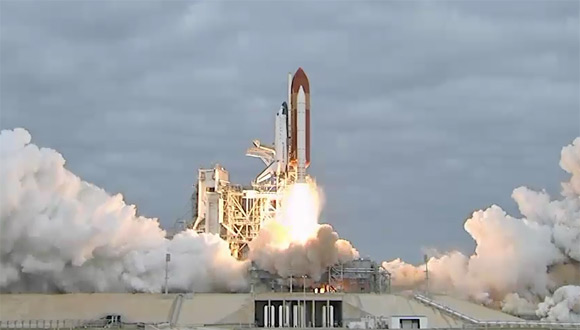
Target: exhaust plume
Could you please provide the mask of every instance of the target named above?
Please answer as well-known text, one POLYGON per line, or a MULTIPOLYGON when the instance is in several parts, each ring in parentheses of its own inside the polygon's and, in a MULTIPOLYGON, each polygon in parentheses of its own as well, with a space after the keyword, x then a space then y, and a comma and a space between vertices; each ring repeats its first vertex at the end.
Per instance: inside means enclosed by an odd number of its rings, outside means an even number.
POLYGON ((65 161, 61 154, 52 149, 40 148, 31 143, 31 135, 24 129, 19 128, 12 130, 3 130, 0 134, 0 175, 1 179, 0 214, 0 292, 160 292, 164 289, 165 271, 165 254, 170 253, 168 289, 172 291, 236 291, 246 288, 247 263, 238 262, 231 256, 227 243, 216 236, 185 231, 168 240, 156 220, 137 215, 135 206, 125 204, 120 194, 111 196, 101 189, 80 179, 64 167, 65 161))
MULTIPOLYGON (((537 192, 522 186, 514 190, 512 196, 518 205, 522 218, 511 217, 497 205, 474 212, 471 218, 466 221, 464 227, 476 242, 475 253, 469 257, 459 252, 453 252, 437 257, 430 258, 427 263, 430 277, 429 289, 470 298, 482 303, 494 305, 501 304, 504 311, 522 315, 530 313, 530 309, 537 309, 537 315, 547 319, 560 320, 575 320, 578 316, 578 286, 563 286, 569 284, 580 285, 580 138, 576 138, 573 143, 562 149, 560 165, 571 177, 570 181, 562 184, 562 199, 553 201, 545 191, 537 192), (553 296, 538 306, 541 301, 553 293, 553 296)), ((415 267, 397 259, 382 264, 392 275, 393 285, 412 287, 424 285, 425 265, 415 267)))
POLYGON ((284 194, 282 209, 277 218, 264 224, 256 237, 249 243, 250 251, 249 258, 254 261, 259 268, 284 277, 292 275, 297 276, 307 275, 316 280, 320 279, 326 268, 339 262, 346 262, 358 257, 358 253, 348 241, 340 239, 338 235, 329 224, 318 224, 318 219, 322 206, 322 192, 312 180, 305 184, 295 184, 288 187, 284 194))
POLYGON ((250 259, 256 262, 259 268, 284 277, 292 275, 297 276, 307 275, 318 281, 326 268, 339 262, 346 262, 358 257, 358 253, 348 241, 340 239, 338 235, 331 226, 326 224, 318 225, 315 235, 309 237, 305 242, 293 241, 287 244, 280 244, 279 237, 284 237, 287 233, 286 229, 276 221, 269 221, 260 231, 258 235, 250 244, 250 259))

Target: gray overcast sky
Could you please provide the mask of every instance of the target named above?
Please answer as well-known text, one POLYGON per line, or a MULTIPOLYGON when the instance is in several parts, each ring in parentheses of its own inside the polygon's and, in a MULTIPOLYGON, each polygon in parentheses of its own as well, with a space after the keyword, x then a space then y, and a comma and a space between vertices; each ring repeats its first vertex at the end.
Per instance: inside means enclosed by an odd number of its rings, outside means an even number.
POLYGON ((462 225, 472 211, 495 203, 518 215, 510 196, 513 188, 523 185, 557 194, 565 176, 558 166, 560 149, 580 134, 579 67, 579 1, 356 1, 285 1, 195 2, 173 1, 1 1, 1 128, 26 127, 38 145, 55 148, 66 157, 68 169, 112 193, 120 192, 146 216, 157 217, 166 228, 186 211, 198 167, 219 162, 229 170, 234 182, 247 184, 262 168, 261 161, 243 156, 252 139, 273 141, 275 112, 286 95, 286 73, 302 66, 310 78, 312 94, 312 172, 327 193, 323 221, 332 224, 341 236, 351 240, 360 251, 379 260, 401 257, 418 262, 424 248, 472 250, 472 242, 462 225))

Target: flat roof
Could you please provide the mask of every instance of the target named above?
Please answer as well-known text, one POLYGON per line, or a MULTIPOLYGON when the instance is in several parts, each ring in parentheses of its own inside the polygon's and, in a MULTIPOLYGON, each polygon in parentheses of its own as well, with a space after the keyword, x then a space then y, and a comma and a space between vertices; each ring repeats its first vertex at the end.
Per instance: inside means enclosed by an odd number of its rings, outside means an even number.
MULTIPOLYGON (((0 321, 31 320, 94 320, 110 314, 121 314, 124 322, 167 323, 173 314, 178 320, 179 325, 253 324, 254 320, 255 300, 291 300, 342 301, 342 318, 351 320, 369 317, 388 318, 395 316, 423 316, 427 317, 430 328, 461 328, 465 322, 457 316, 453 316, 427 304, 421 302, 406 294, 342 293, 266 292, 257 294, 195 293, 182 295, 181 302, 176 304, 178 294, 148 294, 110 293, 34 294, 0 294, 0 321), (176 313, 174 308, 180 308, 176 313)), ((433 296, 434 300, 461 313, 481 321, 523 321, 519 318, 480 305, 447 296, 433 296)))

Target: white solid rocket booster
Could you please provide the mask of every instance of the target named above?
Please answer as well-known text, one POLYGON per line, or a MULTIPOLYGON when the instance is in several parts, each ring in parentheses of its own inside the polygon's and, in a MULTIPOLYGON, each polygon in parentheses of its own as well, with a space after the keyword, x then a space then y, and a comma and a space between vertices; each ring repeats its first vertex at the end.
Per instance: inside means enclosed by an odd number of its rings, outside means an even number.
POLYGON ((288 109, 286 103, 284 102, 281 107, 277 114, 276 118, 275 127, 276 130, 275 135, 275 153, 277 166, 276 169, 276 174, 279 175, 283 172, 286 172, 288 159, 288 119, 287 121, 288 113, 288 109))

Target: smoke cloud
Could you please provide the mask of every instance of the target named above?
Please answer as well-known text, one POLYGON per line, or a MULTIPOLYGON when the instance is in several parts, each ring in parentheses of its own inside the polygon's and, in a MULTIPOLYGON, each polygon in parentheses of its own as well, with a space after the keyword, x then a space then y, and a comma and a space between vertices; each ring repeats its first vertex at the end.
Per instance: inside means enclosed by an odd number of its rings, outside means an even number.
MULTIPOLYGON (((464 228, 472 236, 476 243, 475 253, 469 257, 459 252, 453 252, 440 256, 431 257, 427 263, 430 277, 429 289, 470 298, 482 303, 501 305, 504 311, 519 314, 529 314, 530 310, 537 309, 537 315, 550 320, 574 320, 578 315, 578 286, 564 286, 568 284, 580 285, 580 138, 576 138, 571 145, 562 148, 560 166, 572 176, 569 181, 562 184, 562 199, 553 201, 545 191, 540 192, 521 187, 514 190, 512 196, 518 205, 522 218, 512 217, 495 204, 485 210, 476 211, 465 223, 464 228), (537 304, 548 297, 541 305, 537 304)), ((415 267, 397 259, 382 264, 392 275, 393 285, 412 287, 424 285, 425 265, 415 267)))
POLYGON ((580 286, 563 286, 557 289, 552 297, 546 297, 545 301, 538 305, 537 315, 546 320, 553 321, 557 321, 580 322, 580 286))
POLYGON ((1 179, 0 216, 0 291, 5 292, 157 292, 163 291, 165 278, 165 254, 170 253, 168 289, 172 291, 236 291, 246 288, 247 263, 240 262, 231 257, 227 243, 216 236, 185 231, 168 240, 156 220, 137 215, 135 206, 125 204, 120 194, 111 196, 101 189, 80 179, 64 167, 66 161, 58 152, 31 144, 31 136, 25 129, 13 129, 0 132, 0 175, 1 179))
POLYGON ((291 275, 298 276, 307 275, 316 280, 320 279, 326 268, 339 262, 346 262, 358 257, 358 253, 348 241, 341 239, 331 226, 326 224, 318 225, 315 234, 309 237, 305 242, 299 241, 286 241, 288 231, 285 226, 274 220, 265 224, 261 229, 258 235, 250 244, 250 259, 254 260, 258 267, 271 273, 286 277, 291 275))
POLYGON ((312 178, 308 178, 306 183, 299 183, 288 186, 283 193, 283 203, 280 210, 275 219, 267 222, 262 226, 257 236, 249 244, 250 251, 249 258, 254 261, 260 269, 285 277, 292 275, 297 276, 307 275, 318 281, 328 267, 338 263, 350 261, 359 256, 358 252, 352 246, 350 242, 339 238, 339 236, 329 224, 317 224, 324 203, 323 192, 312 178))

